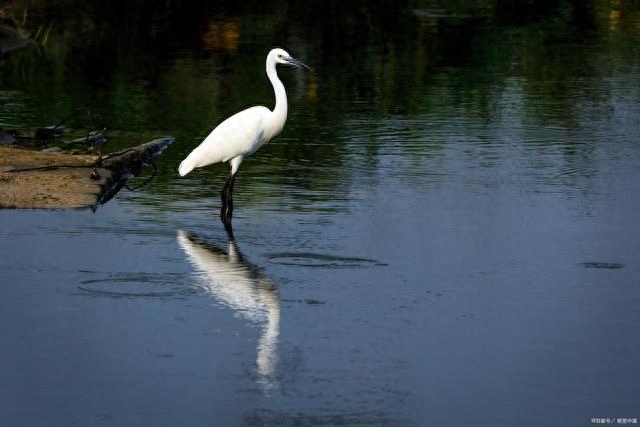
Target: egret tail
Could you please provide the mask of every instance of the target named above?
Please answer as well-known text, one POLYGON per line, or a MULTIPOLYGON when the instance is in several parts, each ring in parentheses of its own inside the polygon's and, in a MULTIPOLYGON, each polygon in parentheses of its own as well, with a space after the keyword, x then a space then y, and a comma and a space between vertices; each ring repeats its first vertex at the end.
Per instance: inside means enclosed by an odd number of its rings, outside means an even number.
POLYGON ((180 163, 178 170, 180 176, 183 177, 193 170, 195 166, 192 160, 188 157, 180 163))

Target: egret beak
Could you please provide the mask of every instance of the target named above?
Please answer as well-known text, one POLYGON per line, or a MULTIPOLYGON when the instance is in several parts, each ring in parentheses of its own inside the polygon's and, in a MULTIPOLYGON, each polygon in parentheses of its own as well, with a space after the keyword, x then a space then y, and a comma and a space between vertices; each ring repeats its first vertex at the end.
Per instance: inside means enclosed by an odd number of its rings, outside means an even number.
POLYGON ((302 62, 292 57, 289 57, 285 60, 289 63, 288 64, 311 71, 313 71, 311 68, 302 62))

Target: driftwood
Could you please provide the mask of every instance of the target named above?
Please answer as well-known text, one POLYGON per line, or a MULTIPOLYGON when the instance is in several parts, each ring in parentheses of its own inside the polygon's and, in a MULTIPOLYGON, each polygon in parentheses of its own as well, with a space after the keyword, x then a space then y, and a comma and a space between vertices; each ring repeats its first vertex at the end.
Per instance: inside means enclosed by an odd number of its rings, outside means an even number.
POLYGON ((153 162, 173 141, 173 137, 165 137, 124 150, 103 156, 87 155, 74 155, 66 153, 48 153, 7 146, 0 146, 0 208, 49 209, 80 208, 95 208, 111 199, 124 186, 128 179, 139 174, 146 165, 151 164, 155 166, 153 162))
MULTIPOLYGON (((0 127, 0 145, 10 145, 15 144, 22 147, 37 148, 48 147, 49 143, 52 142, 66 132, 66 128, 62 125, 72 117, 83 111, 87 112, 91 121, 91 110, 80 108, 76 108, 59 122, 55 125, 40 127, 0 127)), ((106 128, 102 130, 89 131, 85 136, 64 142, 65 145, 74 145, 79 146, 87 150, 94 150, 102 146, 106 141, 106 128)))
POLYGON ((105 134, 106 132, 106 128, 101 131, 93 131, 89 133, 83 137, 74 139, 70 141, 65 142, 65 144, 70 145, 70 144, 82 147, 88 150, 93 150, 105 144, 106 140, 105 134))
POLYGON ((57 126, 27 128, 0 128, 0 144, 5 144, 9 145, 18 142, 18 145, 25 147, 38 148, 45 146, 56 138, 63 134, 65 130, 64 126, 57 125, 57 126))

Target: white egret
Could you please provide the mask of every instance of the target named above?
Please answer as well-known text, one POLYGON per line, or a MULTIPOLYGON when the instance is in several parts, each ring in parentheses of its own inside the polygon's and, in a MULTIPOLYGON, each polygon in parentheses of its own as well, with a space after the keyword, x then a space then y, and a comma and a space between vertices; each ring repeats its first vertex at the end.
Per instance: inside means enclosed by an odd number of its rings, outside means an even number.
POLYGON ((275 107, 272 111, 263 106, 255 106, 244 110, 228 118, 218 125, 181 163, 178 169, 180 176, 184 176, 195 168, 202 167, 220 162, 229 162, 231 168, 230 173, 221 194, 222 203, 220 217, 231 240, 233 236, 231 224, 233 209, 233 191, 235 176, 242 161, 280 133, 284 126, 287 116, 287 100, 286 93, 283 83, 279 80, 276 70, 276 64, 292 65, 300 68, 311 69, 306 65, 290 56, 284 49, 276 48, 269 52, 266 59, 266 73, 273 86, 276 100, 275 107))

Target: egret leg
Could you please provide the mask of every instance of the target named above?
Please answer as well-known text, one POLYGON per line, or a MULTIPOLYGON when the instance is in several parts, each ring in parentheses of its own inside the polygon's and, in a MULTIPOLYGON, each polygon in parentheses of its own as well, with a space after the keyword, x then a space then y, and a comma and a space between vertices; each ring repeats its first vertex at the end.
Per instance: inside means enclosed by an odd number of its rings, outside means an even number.
POLYGON ((233 203, 233 190, 235 179, 235 174, 230 174, 221 193, 221 200, 222 204, 220 214, 220 218, 224 225, 226 231, 230 240, 234 240, 233 235, 232 225, 233 203))

